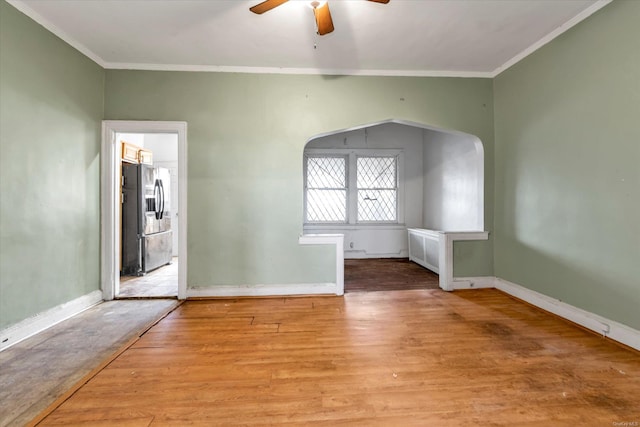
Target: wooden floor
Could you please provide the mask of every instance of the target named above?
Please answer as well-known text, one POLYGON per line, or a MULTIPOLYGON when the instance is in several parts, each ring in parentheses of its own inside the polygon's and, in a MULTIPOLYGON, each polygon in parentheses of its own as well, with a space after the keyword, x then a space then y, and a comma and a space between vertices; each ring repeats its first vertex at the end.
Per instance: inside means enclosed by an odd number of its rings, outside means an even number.
POLYGON ((341 297, 322 297, 188 301, 162 320, 45 419, 41 425, 117 425, 138 426, 187 425, 251 425, 472 426, 481 425, 580 426, 611 426, 618 422, 640 422, 640 354, 509 297, 499 291, 486 289, 448 293, 438 290, 422 290, 351 293, 341 297))
POLYGON ((150 272, 142 276, 121 276, 119 293, 117 299, 138 298, 154 298, 177 297, 178 293, 178 257, 173 257, 171 264, 166 265, 150 272))
POLYGON ((346 259, 344 267, 344 277, 345 292, 351 292, 420 289, 437 289, 439 285, 439 276, 432 272, 405 258, 387 258, 383 259, 346 259))
POLYGON ((11 426, 23 426, 64 395, 79 381, 101 367, 103 362, 145 331, 160 318, 172 310, 180 303, 176 300, 133 300, 104 302, 88 309, 79 314, 57 324, 0 352, 0 427, 11 426))

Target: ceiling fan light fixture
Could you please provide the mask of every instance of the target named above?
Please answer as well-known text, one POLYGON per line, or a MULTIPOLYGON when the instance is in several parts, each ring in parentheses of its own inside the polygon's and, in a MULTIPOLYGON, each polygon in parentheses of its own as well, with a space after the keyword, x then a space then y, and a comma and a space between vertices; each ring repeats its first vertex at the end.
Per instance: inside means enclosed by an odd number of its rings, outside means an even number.
MULTIPOLYGON (((312 9, 315 17, 317 34, 320 35, 324 35, 334 31, 334 27, 328 2, 327 0, 314 0, 309 2, 309 5, 312 9)), ((261 14, 271 10, 287 2, 289 0, 265 0, 249 9, 255 14, 261 14)), ((389 0, 368 0, 368 1, 385 4, 389 2, 389 0)))
POLYGON ((315 0, 310 2, 309 3, 309 7, 313 8, 311 9, 315 9, 322 8, 327 2, 327 0, 315 0))
POLYGON ((316 31, 318 35, 324 35, 330 33, 334 31, 334 27, 328 1, 320 2, 322 1, 312 1, 311 6, 313 7, 313 11, 316 23, 316 31))

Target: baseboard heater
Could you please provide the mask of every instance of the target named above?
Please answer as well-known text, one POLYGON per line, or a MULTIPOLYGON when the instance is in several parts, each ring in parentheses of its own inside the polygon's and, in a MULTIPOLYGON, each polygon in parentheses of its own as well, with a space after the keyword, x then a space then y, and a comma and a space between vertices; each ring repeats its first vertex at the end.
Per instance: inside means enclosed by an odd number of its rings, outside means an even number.
POLYGON ((423 229, 413 229, 408 229, 409 257, 410 260, 434 272, 439 274, 439 250, 440 232, 435 230, 423 229))

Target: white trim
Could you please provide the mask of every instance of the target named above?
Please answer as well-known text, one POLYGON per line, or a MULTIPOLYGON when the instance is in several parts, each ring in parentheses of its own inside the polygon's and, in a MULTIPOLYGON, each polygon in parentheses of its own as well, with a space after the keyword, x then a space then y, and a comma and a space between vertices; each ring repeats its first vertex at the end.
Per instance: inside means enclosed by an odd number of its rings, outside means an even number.
POLYGON ((340 231, 345 230, 349 231, 358 230, 406 230, 407 228, 404 224, 386 223, 373 224, 369 223, 352 224, 336 223, 315 223, 311 224, 304 224, 304 231, 318 231, 339 229, 340 231))
MULTIPOLYGON (((477 227, 484 230, 484 204, 485 200, 484 191, 485 178, 484 173, 484 163, 485 159, 483 143, 477 136, 460 131, 441 128, 407 120, 399 119, 387 119, 376 122, 358 125, 348 128, 323 133, 313 136, 307 140, 305 147, 313 140, 337 134, 345 133, 391 123, 452 135, 464 136, 466 138, 472 138, 473 143, 478 157, 477 162, 477 186, 478 201, 476 214, 478 219, 477 227)), ((348 151, 352 149, 337 149, 305 148, 303 154, 316 152, 320 154, 324 152, 334 152, 337 150, 343 150, 348 151)), ((407 179, 402 179, 402 195, 404 198, 404 185, 407 179)), ((398 149, 373 149, 382 152, 389 150, 400 150, 398 149)), ((306 191, 304 191, 304 209, 306 209, 306 191)), ((306 218, 306 211, 303 214, 303 224, 306 218)), ((303 161, 303 167, 306 167, 306 162, 303 161)), ((404 210, 404 202, 400 206, 404 210)), ((306 177, 306 168, 303 176, 306 177)), ((403 156, 399 156, 403 160, 403 156)))
POLYGON ((188 174, 187 169, 187 123, 176 121, 122 121, 104 120, 102 124, 102 141, 101 154, 102 160, 101 185, 101 286, 105 300, 111 300, 115 297, 119 283, 119 267, 116 261, 116 254, 120 249, 119 223, 120 219, 116 208, 118 204, 117 195, 116 169, 120 161, 120 145, 115 142, 115 133, 176 133, 178 137, 179 204, 180 212, 178 251, 179 255, 178 272, 178 299, 185 299, 187 295, 187 224, 188 220, 187 205, 188 174))
POLYGON ((492 71, 470 71, 448 70, 410 70, 366 69, 335 69, 313 68, 242 66, 212 65, 155 64, 107 62, 104 67, 108 69, 163 71, 205 72, 263 74, 308 75, 332 75, 410 77, 448 77, 471 78, 493 78, 492 71))
POLYGON ((480 289, 495 288, 495 277, 491 276, 479 276, 475 277, 454 277, 451 284, 452 290, 480 289))
MULTIPOLYGON (((439 231, 439 287, 446 291, 452 291, 456 288, 454 286, 453 265, 453 241, 460 241, 488 240, 489 231, 465 231, 451 232, 439 231)), ((459 285, 464 286, 460 282, 459 285)))
POLYGON ((524 287, 500 278, 496 278, 495 283, 495 288, 538 307, 575 323, 635 349, 640 351, 640 331, 625 325, 576 307, 556 299, 524 287))
MULTIPOLYGON (((401 119, 385 119, 375 122, 357 125, 347 128, 340 129, 318 134, 311 137, 306 142, 305 146, 310 142, 317 139, 337 134, 345 133, 368 128, 391 123, 404 125, 427 130, 437 131, 449 134, 470 137, 476 137, 475 135, 456 130, 427 125, 417 122, 401 119)), ((309 150, 330 150, 332 149, 313 148, 309 148, 309 150)), ((377 150, 387 150, 382 148, 377 150)), ((393 148, 389 150, 398 150, 393 148)))
POLYGON ((203 72, 262 74, 319 75, 376 76, 407 77, 447 77, 470 78, 493 78, 516 63, 537 50, 613 1, 614 0, 599 0, 589 7, 504 63, 492 71, 431 70, 362 69, 334 69, 312 68, 244 66, 216 65, 157 64, 135 63, 107 62, 98 55, 34 10, 21 0, 7 0, 8 3, 102 67, 106 69, 168 71, 203 72))
POLYGON ((102 292, 97 290, 75 299, 59 305, 21 321, 0 331, 0 351, 4 350, 20 342, 61 322, 74 316, 103 301, 102 292))
POLYGON ((344 234, 307 234, 299 236, 299 245, 335 245, 336 275, 336 281, 334 285, 334 293, 337 295, 344 295, 344 234))
POLYGON ((106 64, 104 60, 84 45, 69 35, 64 31, 34 10, 27 4, 20 0, 7 0, 8 3, 43 27, 47 30, 55 35, 103 68, 106 68, 106 64))
POLYGON ((212 286, 189 288, 187 292, 187 298, 227 297, 238 297, 281 296, 320 295, 327 295, 336 294, 336 287, 335 283, 311 283, 309 284, 272 284, 220 286, 212 286))
POLYGON ((440 270, 440 266, 431 264, 428 259, 429 258, 427 248, 427 240, 434 241, 438 243, 438 260, 439 262, 440 248, 440 236, 439 232, 435 230, 412 228, 407 228, 408 242, 408 246, 409 260, 414 262, 438 274, 440 270), (421 250, 418 254, 412 251, 412 236, 416 237, 421 239, 421 250))
POLYGON ((489 77, 493 78, 550 42, 590 16, 613 1, 614 0, 599 0, 571 19, 558 27, 527 48, 520 52, 489 74, 489 77))
POLYGON ((101 288, 105 300, 112 300, 117 292, 118 268, 115 258, 116 248, 120 248, 120 235, 117 231, 120 227, 120 218, 113 205, 113 200, 118 196, 115 177, 116 161, 120 157, 120 147, 115 142, 115 131, 103 120, 102 127, 101 164, 101 281, 101 288))
POLYGON ((351 227, 356 230, 362 227, 375 227, 394 226, 404 228, 405 220, 405 172, 404 149, 368 148, 305 148, 303 154, 303 186, 304 190, 303 227, 306 233, 312 227, 323 226, 327 228, 338 228, 351 227), (346 222, 306 222, 307 216, 307 157, 321 157, 344 158, 345 162, 346 184, 345 188, 346 194, 346 222), (395 157, 396 181, 396 221, 358 221, 358 196, 357 177, 358 173, 357 162, 358 157, 395 157))

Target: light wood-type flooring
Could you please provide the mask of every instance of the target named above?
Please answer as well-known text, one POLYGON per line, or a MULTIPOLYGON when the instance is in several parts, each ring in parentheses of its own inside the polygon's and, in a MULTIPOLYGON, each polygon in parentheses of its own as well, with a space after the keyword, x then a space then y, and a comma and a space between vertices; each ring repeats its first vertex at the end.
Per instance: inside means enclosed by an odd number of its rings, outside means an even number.
POLYGON ((82 379, 101 367, 103 363, 133 339, 138 337, 159 319, 179 304, 178 300, 155 300, 144 300, 109 301, 97 305, 71 318, 57 324, 0 352, 0 427, 9 426, 23 426, 39 414, 82 379))
POLYGON ((640 421, 640 353, 621 346, 492 289, 446 292, 435 290, 358 292, 339 297, 236 299, 187 301, 149 330, 42 421, 41 425, 142 426, 184 425, 223 426, 246 425, 473 426, 525 425, 532 426, 609 426, 640 421))

